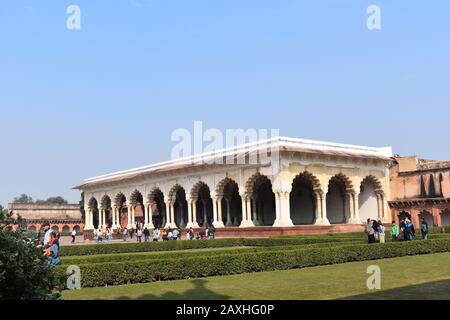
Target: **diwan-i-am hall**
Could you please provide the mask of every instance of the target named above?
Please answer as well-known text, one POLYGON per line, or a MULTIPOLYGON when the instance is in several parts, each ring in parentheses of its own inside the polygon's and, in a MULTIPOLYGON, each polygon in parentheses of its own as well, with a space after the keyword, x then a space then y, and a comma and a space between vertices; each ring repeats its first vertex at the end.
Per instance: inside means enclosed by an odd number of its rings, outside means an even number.
POLYGON ((377 148, 280 137, 267 140, 163 163, 110 174, 85 180, 83 184, 75 188, 84 192, 85 206, 85 232, 106 225, 114 230, 131 226, 136 223, 142 223, 148 228, 201 228, 214 226, 217 236, 264 236, 309 233, 362 231, 362 223, 369 218, 391 222, 387 201, 390 195, 389 184, 389 164, 392 158, 391 147, 377 148), (261 161, 263 153, 266 157, 269 161, 261 161))

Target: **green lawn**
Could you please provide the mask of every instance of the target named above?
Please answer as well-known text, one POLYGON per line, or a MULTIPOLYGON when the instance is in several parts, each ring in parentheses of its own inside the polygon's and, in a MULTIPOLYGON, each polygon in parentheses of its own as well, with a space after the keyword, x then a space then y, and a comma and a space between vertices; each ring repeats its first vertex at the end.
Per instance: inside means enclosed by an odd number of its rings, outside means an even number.
POLYGON ((142 299, 186 300, 195 299, 204 300, 209 299, 216 300, 253 299, 260 300, 269 299, 278 300, 295 299, 407 299, 450 299, 450 253, 397 258, 373 261, 369 261, 285 271, 279 271, 179 281, 172 281, 101 288, 88 288, 76 291, 66 291, 62 294, 64 299, 88 300, 99 299, 109 300, 114 299, 142 299), (366 283, 368 276, 366 270, 369 265, 376 265, 380 267, 382 272, 382 290, 374 292, 367 289, 366 283))

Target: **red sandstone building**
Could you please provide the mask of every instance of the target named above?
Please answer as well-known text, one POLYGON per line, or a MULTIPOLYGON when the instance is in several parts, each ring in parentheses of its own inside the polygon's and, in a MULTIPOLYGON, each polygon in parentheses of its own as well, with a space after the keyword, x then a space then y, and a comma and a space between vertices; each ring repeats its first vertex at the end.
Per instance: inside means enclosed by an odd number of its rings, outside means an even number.
POLYGON ((51 228, 57 232, 65 233, 65 234, 76 230, 78 233, 83 232, 84 226, 84 222, 81 215, 79 204, 56 205, 42 204, 14 204, 9 204, 9 209, 16 215, 20 215, 24 220, 26 227, 29 231, 37 232, 41 230, 44 224, 49 223, 51 228))
POLYGON ((428 222, 430 226, 450 226, 450 161, 437 161, 420 159, 415 156, 410 157, 395 157, 390 172, 390 178, 391 200, 389 204, 391 212, 397 223, 404 217, 410 217, 415 226, 419 226, 422 216, 428 222))

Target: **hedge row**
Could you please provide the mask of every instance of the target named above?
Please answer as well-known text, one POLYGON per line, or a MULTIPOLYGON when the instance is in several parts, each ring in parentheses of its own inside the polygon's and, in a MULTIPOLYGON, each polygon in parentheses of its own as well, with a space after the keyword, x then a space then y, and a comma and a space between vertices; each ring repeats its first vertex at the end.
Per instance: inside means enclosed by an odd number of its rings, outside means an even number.
POLYGON ((152 252, 115 254, 110 254, 90 256, 62 257, 62 265, 72 265, 87 264, 111 262, 132 261, 132 262, 149 260, 164 259, 173 259, 193 257, 203 257, 216 255, 250 253, 255 252, 281 250, 306 249, 328 247, 342 245, 355 244, 355 241, 350 242, 333 242, 310 244, 306 245, 282 246, 272 247, 274 246, 262 247, 239 247, 227 248, 209 249, 194 251, 152 252))
POLYGON ((199 241, 201 240, 187 241, 172 241, 153 243, 154 242, 142 243, 118 243, 98 245, 64 246, 61 250, 61 256, 75 256, 94 255, 124 253, 154 252, 212 248, 239 247, 245 246, 254 247, 282 246, 303 245, 320 243, 341 242, 346 242, 353 241, 353 238, 341 238, 337 239, 329 238, 266 238, 254 239, 237 238, 233 239, 222 239, 199 241))
MULTIPOLYGON (((94 287, 138 283, 146 283, 155 281, 172 280, 247 273, 264 271, 283 270, 358 261, 372 260, 413 255, 446 252, 450 252, 450 239, 440 239, 436 240, 366 245, 354 245, 335 247, 289 250, 278 250, 248 253, 174 259, 130 262, 124 262, 80 265, 82 287, 94 287)), ((62 275, 65 269, 61 267, 56 270, 62 275)))

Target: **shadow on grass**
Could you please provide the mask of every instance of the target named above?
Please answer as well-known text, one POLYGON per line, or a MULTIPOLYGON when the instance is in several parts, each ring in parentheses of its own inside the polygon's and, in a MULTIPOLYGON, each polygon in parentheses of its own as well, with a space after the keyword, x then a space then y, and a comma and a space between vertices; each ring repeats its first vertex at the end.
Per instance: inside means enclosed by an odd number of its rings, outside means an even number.
POLYGON ((117 300, 228 300, 232 298, 232 297, 215 292, 205 287, 207 280, 197 279, 199 280, 192 280, 190 283, 194 285, 194 288, 193 288, 181 293, 175 292, 167 292, 160 295, 154 295, 150 293, 135 298, 125 297, 127 296, 117 298, 117 300))
POLYGON ((365 294, 347 297, 341 300, 450 300, 450 279, 444 280, 416 285, 374 292, 365 294))

